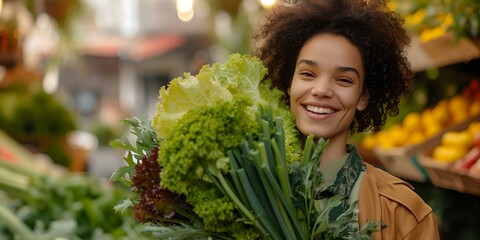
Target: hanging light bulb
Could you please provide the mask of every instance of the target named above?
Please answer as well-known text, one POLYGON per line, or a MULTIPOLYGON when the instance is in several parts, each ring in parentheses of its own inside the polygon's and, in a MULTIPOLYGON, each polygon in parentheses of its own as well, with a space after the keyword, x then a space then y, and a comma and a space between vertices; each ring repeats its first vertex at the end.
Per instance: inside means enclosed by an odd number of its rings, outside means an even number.
POLYGON ((193 0, 177 0, 176 3, 176 5, 177 11, 182 12, 187 12, 193 10, 193 0))
POLYGON ((276 0, 260 0, 260 4, 261 4, 263 8, 270 8, 278 1, 276 0))
POLYGON ((190 21, 193 17, 194 16, 194 12, 192 9, 191 11, 185 12, 183 12, 177 11, 177 15, 180 20, 184 22, 186 22, 190 21))
POLYGON ((191 20, 192 19, 194 15, 193 6, 194 5, 193 0, 178 0, 176 1, 177 15, 181 21, 187 22, 191 20))

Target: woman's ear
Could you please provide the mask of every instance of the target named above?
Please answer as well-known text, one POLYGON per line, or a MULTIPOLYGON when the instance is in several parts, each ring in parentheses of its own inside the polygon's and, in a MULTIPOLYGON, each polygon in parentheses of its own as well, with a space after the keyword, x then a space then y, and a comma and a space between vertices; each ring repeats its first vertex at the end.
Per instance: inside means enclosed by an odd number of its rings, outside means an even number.
POLYGON ((364 91, 364 92, 360 97, 359 101, 358 101, 356 109, 359 111, 361 111, 365 110, 368 105, 370 96, 369 95, 368 91, 364 91))

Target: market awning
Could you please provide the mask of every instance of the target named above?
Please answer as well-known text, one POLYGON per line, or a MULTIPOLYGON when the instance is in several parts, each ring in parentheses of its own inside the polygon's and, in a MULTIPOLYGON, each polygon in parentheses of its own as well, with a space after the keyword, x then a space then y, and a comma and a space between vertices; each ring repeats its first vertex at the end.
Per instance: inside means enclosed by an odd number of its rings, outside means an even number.
POLYGON ((186 42, 186 38, 178 34, 162 34, 153 36, 130 39, 122 37, 93 37, 89 38, 84 42, 80 44, 80 50, 82 54, 100 57, 119 57, 135 61, 140 61, 167 53, 180 47, 186 42))

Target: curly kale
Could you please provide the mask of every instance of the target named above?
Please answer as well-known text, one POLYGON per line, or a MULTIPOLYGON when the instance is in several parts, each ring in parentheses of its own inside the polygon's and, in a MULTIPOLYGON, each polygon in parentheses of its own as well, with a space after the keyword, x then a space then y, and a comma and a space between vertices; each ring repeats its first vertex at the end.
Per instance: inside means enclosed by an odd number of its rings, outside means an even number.
POLYGON ((225 154, 227 150, 240 145, 246 136, 252 133, 257 129, 256 122, 248 112, 247 107, 252 104, 247 98, 230 101, 219 101, 216 105, 199 107, 186 113, 178 122, 174 129, 165 138, 160 144, 159 163, 163 168, 160 174, 163 184, 167 189, 186 196, 187 202, 193 206, 195 213, 203 219, 205 228, 210 231, 220 232, 224 231, 237 220, 234 204, 222 193, 215 188, 203 167, 210 167, 225 173, 230 169, 229 159, 225 154))

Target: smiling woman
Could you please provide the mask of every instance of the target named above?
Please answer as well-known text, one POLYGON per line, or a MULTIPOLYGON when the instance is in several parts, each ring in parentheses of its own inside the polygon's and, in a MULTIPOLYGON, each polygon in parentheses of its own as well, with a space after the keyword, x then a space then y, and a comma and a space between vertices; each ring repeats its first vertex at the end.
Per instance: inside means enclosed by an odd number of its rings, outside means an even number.
MULTIPOLYGON (((317 137, 328 138, 331 145, 344 145, 348 137, 351 123, 357 110, 363 112, 368 102, 368 93, 363 91, 364 79, 364 72, 360 53, 358 49, 343 37, 325 33, 316 35, 306 42, 299 54, 296 67, 289 92, 291 109, 296 119, 298 129, 306 135, 312 134, 317 137)), ((340 151, 336 151, 334 156, 325 155, 322 163, 339 158, 346 154, 345 148, 339 147, 340 151)))
POLYGON ((385 122, 387 115, 396 115, 399 111, 398 106, 399 100, 409 92, 412 75, 404 49, 410 40, 402 26, 403 21, 395 12, 387 12, 386 1, 305 0, 292 4, 279 4, 267 18, 256 39, 262 43, 258 50, 258 54, 269 70, 267 78, 272 80, 273 86, 283 90, 296 121, 296 126, 305 138, 313 135, 315 139, 328 139, 329 143, 322 156, 319 168, 324 180, 317 188, 315 198, 321 207, 330 195, 344 195, 343 202, 330 213, 330 219, 334 219, 358 202, 358 224, 351 224, 341 233, 345 236, 350 236, 372 219, 382 222, 386 228, 373 234, 375 239, 439 239, 438 227, 432 210, 414 191, 411 185, 383 171, 363 162, 355 147, 346 143, 350 134, 367 130, 378 131, 385 122))

